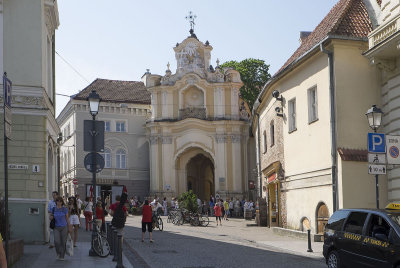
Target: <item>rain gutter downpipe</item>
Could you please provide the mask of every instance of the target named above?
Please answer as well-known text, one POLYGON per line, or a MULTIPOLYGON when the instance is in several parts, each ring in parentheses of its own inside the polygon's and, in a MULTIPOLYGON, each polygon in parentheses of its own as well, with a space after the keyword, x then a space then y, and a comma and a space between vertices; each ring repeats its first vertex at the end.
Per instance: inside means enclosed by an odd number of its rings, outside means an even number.
POLYGON ((325 49, 323 46, 323 42, 320 43, 320 52, 327 54, 328 58, 329 74, 329 84, 330 106, 330 123, 331 129, 330 127, 331 133, 331 158, 332 164, 331 168, 332 182, 333 204, 333 212, 337 211, 338 200, 337 181, 338 183, 337 168, 337 151, 336 129, 335 96, 334 73, 334 65, 333 52, 325 49))

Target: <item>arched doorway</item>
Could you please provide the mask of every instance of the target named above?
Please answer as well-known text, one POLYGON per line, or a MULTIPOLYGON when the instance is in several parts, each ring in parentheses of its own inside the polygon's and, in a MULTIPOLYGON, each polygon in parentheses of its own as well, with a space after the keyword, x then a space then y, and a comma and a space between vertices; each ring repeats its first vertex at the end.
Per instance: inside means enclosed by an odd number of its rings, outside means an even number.
POLYGON ((317 213, 316 217, 317 221, 317 234, 323 234, 324 232, 325 226, 327 223, 329 219, 329 212, 327 206, 324 204, 326 203, 321 202, 317 207, 317 213))
POLYGON ((187 186, 187 190, 191 190, 202 200, 208 200, 210 196, 215 194, 214 173, 214 166, 212 162, 208 157, 203 154, 198 154, 191 158, 186 165, 187 186))

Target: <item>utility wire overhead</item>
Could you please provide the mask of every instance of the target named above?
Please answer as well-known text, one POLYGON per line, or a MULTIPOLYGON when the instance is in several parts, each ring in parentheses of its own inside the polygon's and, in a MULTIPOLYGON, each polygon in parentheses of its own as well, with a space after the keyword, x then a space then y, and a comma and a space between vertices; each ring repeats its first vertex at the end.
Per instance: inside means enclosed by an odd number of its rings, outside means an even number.
POLYGON ((67 61, 56 51, 55 53, 71 68, 72 69, 83 79, 87 82, 90 83, 88 80, 89 79, 87 79, 76 69, 67 61))

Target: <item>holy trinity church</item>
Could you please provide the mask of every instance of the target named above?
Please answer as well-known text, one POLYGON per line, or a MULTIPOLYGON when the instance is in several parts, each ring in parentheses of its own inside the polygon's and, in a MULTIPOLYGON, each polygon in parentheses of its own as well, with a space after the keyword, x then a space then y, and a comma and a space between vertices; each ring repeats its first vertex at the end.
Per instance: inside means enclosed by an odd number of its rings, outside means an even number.
POLYGON ((165 75, 158 75, 148 72, 141 78, 151 94, 152 117, 146 124, 147 133, 150 143, 150 195, 173 197, 192 189, 202 201, 209 199, 210 195, 219 195, 223 198, 228 197, 237 197, 242 198, 248 190, 248 167, 249 113, 239 95, 239 90, 242 85, 239 72, 235 70, 220 68, 218 60, 215 68, 210 64, 212 47, 207 40, 204 44, 199 41, 192 28, 189 36, 174 48, 177 65, 176 73, 172 73, 168 66, 165 75))

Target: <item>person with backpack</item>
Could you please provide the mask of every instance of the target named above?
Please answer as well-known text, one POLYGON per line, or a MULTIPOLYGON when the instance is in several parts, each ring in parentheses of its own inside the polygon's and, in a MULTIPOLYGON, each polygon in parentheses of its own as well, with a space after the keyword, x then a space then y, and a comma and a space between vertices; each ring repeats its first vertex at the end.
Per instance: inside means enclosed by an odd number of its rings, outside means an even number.
POLYGON ((110 213, 113 218, 111 223, 116 229, 118 233, 119 234, 123 235, 123 229, 125 225, 126 219, 128 212, 126 207, 125 204, 127 200, 127 195, 124 191, 121 196, 119 195, 116 196, 116 202, 111 205, 110 206, 110 213))

